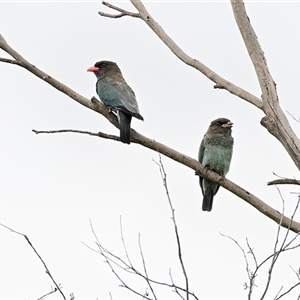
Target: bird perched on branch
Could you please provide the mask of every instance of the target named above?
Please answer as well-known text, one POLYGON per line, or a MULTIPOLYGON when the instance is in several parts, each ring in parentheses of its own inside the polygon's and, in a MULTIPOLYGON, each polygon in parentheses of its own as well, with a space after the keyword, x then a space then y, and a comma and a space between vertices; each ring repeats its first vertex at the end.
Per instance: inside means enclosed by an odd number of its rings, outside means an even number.
POLYGON ((99 61, 87 70, 94 73, 98 79, 96 85, 96 91, 102 102, 108 107, 109 111, 113 111, 117 113, 120 130, 120 139, 123 143, 130 144, 130 126, 132 117, 135 117, 143 121, 143 118, 140 114, 134 91, 130 87, 126 82, 122 75, 121 71, 115 62, 107 61, 99 61))
MULTIPOLYGON (((198 156, 198 161, 203 165, 213 171, 219 174, 224 176, 228 173, 231 160, 232 156, 233 146, 233 138, 231 135, 233 123, 229 119, 223 118, 219 118, 213 121, 212 121, 207 131, 204 136, 199 149, 198 156)), ((202 191, 203 196, 202 211, 211 211, 213 203, 213 198, 216 194, 220 186, 216 183, 208 180, 200 176, 199 181, 202 191)))

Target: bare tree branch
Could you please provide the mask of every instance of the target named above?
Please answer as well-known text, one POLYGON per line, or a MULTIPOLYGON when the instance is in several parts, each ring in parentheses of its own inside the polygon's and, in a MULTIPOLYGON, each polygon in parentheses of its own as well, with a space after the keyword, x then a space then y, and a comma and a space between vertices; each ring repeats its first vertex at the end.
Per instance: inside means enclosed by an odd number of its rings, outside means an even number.
POLYGON ((185 300, 185 298, 181 295, 179 290, 176 286, 173 279, 171 271, 171 268, 169 268, 169 276, 173 286, 174 286, 174 292, 183 300, 185 300))
POLYGON ((102 12, 98 12, 99 15, 104 17, 113 18, 120 18, 124 16, 128 16, 133 17, 140 18, 140 15, 137 13, 130 12, 113 5, 107 2, 103 1, 102 0, 102 4, 112 9, 120 12, 120 14, 110 14, 102 12))
MULTIPOLYGON (((259 44, 258 40, 249 20, 242 0, 231 0, 232 7, 236 21, 241 33, 258 77, 262 93, 262 99, 258 98, 246 91, 223 78, 199 61, 190 57, 170 38, 159 24, 154 20, 140 0, 130 0, 134 7, 138 10, 140 17, 155 33, 178 58, 188 65, 197 69, 212 81, 216 83, 215 88, 222 88, 254 105, 265 112, 265 117, 261 120, 261 124, 273 135, 281 142, 300 171, 300 141, 292 129, 287 119, 279 105, 276 86, 269 72, 264 54, 259 44)), ((120 8, 113 7, 119 11, 120 8)))
MULTIPOLYGON (((94 230, 90 221, 91 230, 96 240, 96 244, 98 248, 98 251, 89 246, 84 243, 83 244, 90 249, 95 252, 102 255, 105 261, 113 273, 118 279, 122 284, 121 286, 146 299, 152 300, 147 293, 147 294, 139 292, 125 283, 125 282, 118 273, 114 267, 114 265, 128 273, 137 275, 145 280, 149 287, 149 284, 155 284, 171 288, 173 288, 178 291, 186 292, 185 288, 182 288, 174 284, 175 283, 170 284, 162 282, 149 278, 146 272, 145 275, 137 270, 131 263, 127 249, 125 253, 128 262, 127 262, 118 256, 110 252, 110 251, 103 247, 94 230)), ((195 300, 199 300, 195 294, 189 291, 189 295, 195 298, 195 300)), ((153 299, 156 299, 154 295, 153 293, 153 299)), ((178 292, 176 293, 181 295, 178 292)), ((124 238, 123 240, 125 244, 124 238)), ((124 245, 123 243, 123 249, 124 245)), ((126 244, 125 247, 126 250, 126 244)))
POLYGON ((58 290, 55 286, 54 290, 52 287, 51 291, 45 294, 36 300, 42 300, 49 295, 50 295, 58 291, 58 290))
MULTIPOLYGON (((300 243, 294 246, 290 246, 299 236, 299 232, 289 241, 287 241, 290 231, 290 229, 288 228, 278 250, 278 247, 281 230, 282 228, 280 224, 278 224, 275 243, 273 253, 266 258, 260 263, 258 264, 255 254, 247 239, 246 240, 249 251, 248 253, 252 255, 255 265, 255 270, 253 271, 250 270, 249 263, 245 251, 236 240, 229 236, 220 233, 221 235, 230 239, 240 248, 244 256, 246 263, 246 267, 247 273, 249 280, 249 286, 247 283, 244 285, 246 289, 249 289, 248 296, 248 300, 250 300, 252 295, 253 289, 256 285, 255 284, 255 278, 257 277, 259 269, 268 261, 271 259, 271 263, 268 272, 267 280, 266 285, 260 298, 261 300, 265 298, 269 288, 275 264, 280 256, 283 252, 295 249, 300 247, 300 243)), ((274 299, 276 300, 279 299, 288 293, 300 284, 300 282, 291 287, 291 288, 279 296, 280 293, 283 288, 283 285, 280 289, 274 299)), ((292 221, 299 207, 300 201, 300 197, 299 195, 298 200, 290 220, 292 221)), ((284 214, 284 200, 279 190, 278 190, 283 203, 283 207, 282 209, 284 214)), ((300 279, 297 273, 293 270, 296 274, 299 280, 300 279)))
MULTIPOLYGON (((205 178, 217 183, 233 193, 253 206, 262 213, 276 222, 279 223, 281 219, 281 215, 280 213, 246 190, 242 188, 220 175, 206 168, 197 161, 163 144, 148 138, 131 129, 131 135, 132 141, 162 154, 192 169, 205 178)), ((0 34, 0 48, 12 56, 18 63, 21 66, 36 76, 48 83, 74 100, 83 105, 101 114, 116 127, 119 127, 117 118, 113 113, 109 113, 106 107, 98 100, 94 97, 90 100, 84 97, 39 69, 27 61, 22 56, 6 43, 5 39, 0 34)), ((296 232, 300 232, 300 223, 293 221, 291 225, 290 224, 290 219, 284 216, 282 220, 282 226, 288 228, 289 226, 292 231, 296 232)), ((118 140, 113 136, 103 134, 103 138, 110 138, 114 140, 118 140)), ((135 4, 140 3, 140 2, 136 0, 135 4)))
POLYGON ((157 300, 157 298, 151 283, 149 280, 149 278, 147 270, 145 261, 142 249, 140 237, 140 233, 138 236, 138 242, 141 256, 144 270, 146 279, 146 281, 150 289, 155 300, 157 300))
MULTIPOLYGON (((224 237, 228 238, 231 240, 239 247, 243 254, 246 265, 246 269, 248 277, 250 283, 249 286, 245 283, 245 289, 249 288, 248 299, 250 300, 254 285, 254 282, 256 275, 253 275, 252 271, 250 269, 249 264, 245 251, 240 245, 237 241, 230 236, 223 234, 220 231, 219 233, 220 235, 224 237)), ((252 250, 249 246, 248 242, 247 240, 247 244, 249 248, 251 251, 251 253, 255 259, 256 262, 256 260, 255 256, 252 250)))
POLYGON ((186 300, 189 300, 189 286, 188 277, 185 268, 182 256, 182 252, 180 240, 175 215, 175 210, 173 207, 168 188, 167 184, 166 175, 160 154, 159 155, 159 162, 154 162, 158 165, 165 190, 170 208, 171 209, 173 225, 174 227, 177 244, 178 250, 178 256, 181 266, 185 280, 186 288, 186 300))
POLYGON ((139 0, 131 0, 131 2, 136 9, 138 10, 141 17, 145 22, 154 32, 166 45, 178 58, 186 64, 198 70, 208 78, 212 81, 216 83, 215 87, 226 89, 229 92, 247 101, 252 104, 261 109, 262 107, 262 101, 258 98, 250 93, 237 86, 231 82, 223 78, 216 73, 198 60, 191 57, 182 50, 167 34, 164 30, 153 18, 146 9, 142 2, 139 0))
POLYGON ((288 121, 279 104, 276 86, 269 71, 264 53, 259 43, 255 32, 250 23, 250 20, 246 13, 245 6, 242 0, 231 0, 231 3, 236 22, 241 34, 256 72, 262 93, 262 98, 263 104, 262 109, 266 116, 261 120, 261 124, 274 136, 281 142, 299 170, 300 170, 300 141, 292 129, 288 121))
POLYGON ((300 118, 298 118, 298 119, 293 116, 289 111, 285 111, 297 122, 300 122, 300 118))
POLYGON ((37 134, 45 134, 64 133, 73 133, 86 134, 91 136, 95 136, 107 139, 115 140, 116 141, 120 141, 120 138, 117 136, 108 134, 101 132, 95 133, 87 131, 78 130, 70 129, 50 130, 45 131, 32 129, 33 132, 37 134))
MULTIPOLYGON (((251 205, 271 219, 278 223, 280 222, 282 218, 281 226, 288 228, 290 225, 290 229, 295 232, 300 232, 300 223, 293 221, 290 224, 290 219, 285 216, 282 216, 279 212, 268 205, 254 195, 229 180, 210 170, 201 165, 198 161, 185 155, 158 142, 150 139, 140 134, 132 129, 132 142, 139 144, 152 150, 157 151, 162 154, 194 170, 198 173, 203 177, 216 182, 251 205)), ((110 138, 117 141, 117 137, 104 134, 105 133, 93 133, 86 131, 70 130, 70 132, 83 134, 87 134, 93 136, 97 136, 102 135, 106 138, 110 138)), ((55 129, 50 131, 45 133, 56 133, 55 129)), ((34 132, 43 133, 43 131, 34 130, 34 132)))
POLYGON ((7 226, 1 223, 0 222, 0 226, 1 226, 11 231, 12 232, 22 236, 26 239, 27 243, 28 243, 44 266, 46 270, 46 274, 48 274, 55 286, 55 290, 56 288, 60 293, 62 296, 64 300, 66 300, 65 296, 62 291, 60 285, 61 284, 57 284, 50 272, 46 264, 40 255, 32 244, 28 237, 24 234, 14 230, 7 226))
MULTIPOLYGON (((277 300, 281 298, 289 293, 295 288, 300 285, 300 282, 297 283, 290 288, 285 292, 283 293, 278 297, 276 296, 277 297, 273 300, 277 300)), ((299 296, 298 295, 297 300, 299 300, 300 298, 300 293, 299 296)))
POLYGON ((286 179, 279 179, 268 182, 267 185, 271 185, 286 184, 300 185, 300 180, 292 179, 284 178, 286 179))

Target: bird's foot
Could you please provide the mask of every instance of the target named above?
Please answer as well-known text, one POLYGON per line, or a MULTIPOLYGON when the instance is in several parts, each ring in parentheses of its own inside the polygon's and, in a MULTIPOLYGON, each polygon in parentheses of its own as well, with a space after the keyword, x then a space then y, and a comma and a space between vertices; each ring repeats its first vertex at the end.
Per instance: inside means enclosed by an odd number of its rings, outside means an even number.
POLYGON ((220 178, 219 181, 223 181, 225 179, 225 175, 221 174, 218 174, 221 176, 221 180, 220 178))
POLYGON ((208 164, 204 166, 205 170, 206 174, 209 169, 210 171, 210 169, 208 164))

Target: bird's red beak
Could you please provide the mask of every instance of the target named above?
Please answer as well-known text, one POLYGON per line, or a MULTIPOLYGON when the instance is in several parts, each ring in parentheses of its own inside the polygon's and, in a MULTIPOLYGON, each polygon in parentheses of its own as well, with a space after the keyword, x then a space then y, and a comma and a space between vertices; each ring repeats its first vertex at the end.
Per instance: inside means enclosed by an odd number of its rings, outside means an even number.
POLYGON ((88 67, 87 71, 92 72, 96 72, 100 69, 97 67, 93 66, 89 68, 88 67))

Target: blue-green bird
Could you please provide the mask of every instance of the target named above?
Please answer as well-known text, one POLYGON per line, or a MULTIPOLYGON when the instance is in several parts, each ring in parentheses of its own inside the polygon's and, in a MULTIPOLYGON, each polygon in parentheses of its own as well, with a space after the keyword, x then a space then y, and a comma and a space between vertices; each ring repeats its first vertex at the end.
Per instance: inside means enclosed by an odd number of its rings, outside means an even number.
POLYGON ((113 111, 117 113, 120 130, 120 140, 124 143, 130 144, 130 126, 132 117, 135 117, 143 121, 143 117, 140 114, 138 104, 134 92, 126 82, 122 75, 121 71, 115 62, 107 61, 100 61, 86 71, 94 72, 97 78, 96 91, 101 101, 108 107, 109 111, 113 111))
MULTIPOLYGON (((229 119, 223 118, 219 118, 213 121, 212 121, 207 131, 204 136, 199 149, 198 156, 198 161, 203 165, 219 174, 224 176, 228 173, 232 156, 234 138, 231 135, 233 123, 229 119)), ((199 176, 199 181, 202 191, 203 196, 202 211, 211 211, 213 203, 213 198, 216 194, 220 186, 216 183, 199 176)))

